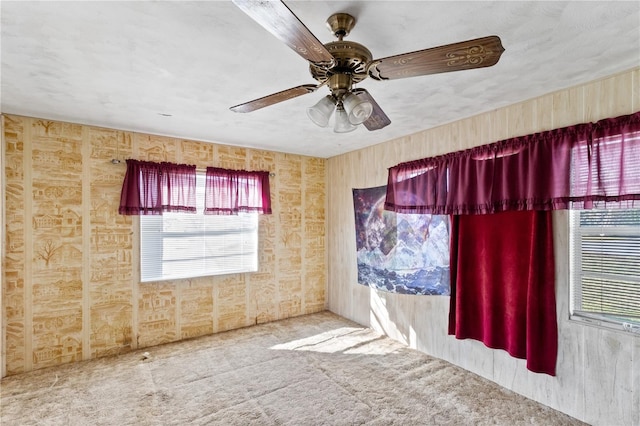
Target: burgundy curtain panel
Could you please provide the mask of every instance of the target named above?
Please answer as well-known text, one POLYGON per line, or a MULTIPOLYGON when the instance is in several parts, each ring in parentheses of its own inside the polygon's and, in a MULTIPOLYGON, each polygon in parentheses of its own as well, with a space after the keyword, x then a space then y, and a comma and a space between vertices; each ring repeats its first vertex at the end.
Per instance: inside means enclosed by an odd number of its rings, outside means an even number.
POLYGON ((633 203, 640 198, 640 112, 632 115, 602 120, 593 126, 591 144, 577 144, 572 151, 571 186, 571 208, 576 209, 611 208, 638 208, 640 203, 633 203))
POLYGON ((551 211, 517 211, 486 215, 458 215, 452 217, 451 244, 451 292, 449 322, 449 333, 459 339, 476 339, 493 349, 503 349, 516 358, 525 359, 529 370, 554 376, 557 352, 557 333, 555 295, 553 242, 551 211))
POLYGON ((216 215, 230 215, 242 212, 256 212, 260 214, 272 214, 270 194, 269 171, 261 171, 228 170, 220 168, 208 167, 206 171, 205 198, 205 214, 216 215))
POLYGON ((160 163, 127 159, 127 169, 123 183, 119 209, 119 213, 123 215, 160 215, 164 212, 179 212, 196 213, 196 165, 175 164, 166 162, 160 163))
POLYGON ((167 163, 161 163, 162 210, 168 212, 179 212, 196 213, 196 165, 190 165, 167 163))

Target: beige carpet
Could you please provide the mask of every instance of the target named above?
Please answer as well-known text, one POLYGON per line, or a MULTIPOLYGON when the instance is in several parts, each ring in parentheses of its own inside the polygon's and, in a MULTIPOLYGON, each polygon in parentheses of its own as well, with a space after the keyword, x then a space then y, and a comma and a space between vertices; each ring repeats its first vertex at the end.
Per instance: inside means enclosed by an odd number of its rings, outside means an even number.
POLYGON ((392 340, 328 312, 315 314, 138 351, 126 354, 8 377, 1 381, 0 402, 2 425, 386 425, 573 425, 581 422, 502 388, 472 373, 404 346, 392 340))

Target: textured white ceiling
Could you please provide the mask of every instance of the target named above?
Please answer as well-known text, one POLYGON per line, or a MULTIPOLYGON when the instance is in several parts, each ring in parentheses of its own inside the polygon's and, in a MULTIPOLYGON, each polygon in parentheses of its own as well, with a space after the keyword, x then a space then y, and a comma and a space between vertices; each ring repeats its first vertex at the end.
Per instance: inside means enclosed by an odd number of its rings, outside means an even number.
POLYGON ((199 140, 322 157, 329 157, 385 141, 640 66, 640 2, 604 1, 597 2, 481 1, 285 1, 288 6, 321 42, 334 41, 324 22, 335 12, 349 12, 357 18, 356 26, 346 39, 364 44, 378 58, 490 35, 499 35, 506 50, 495 67, 382 82, 367 79, 358 86, 366 88, 393 122, 381 131, 369 132, 362 125, 353 133, 337 134, 330 128, 318 128, 307 118, 305 110, 329 92, 327 88, 244 115, 229 111, 228 107, 302 84, 314 84, 305 61, 228 1, 166 2, 136 1, 126 2, 55 2, 1 1, 1 112, 199 140))

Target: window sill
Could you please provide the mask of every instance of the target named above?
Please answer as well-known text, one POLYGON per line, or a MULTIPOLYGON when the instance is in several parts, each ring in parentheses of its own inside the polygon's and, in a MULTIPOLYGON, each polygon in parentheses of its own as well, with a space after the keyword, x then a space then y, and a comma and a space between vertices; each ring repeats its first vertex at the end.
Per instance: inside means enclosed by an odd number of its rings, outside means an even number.
POLYGON ((593 318, 579 315, 570 315, 569 320, 572 322, 578 323, 585 325, 616 332, 637 337, 640 337, 640 324, 624 322, 622 323, 604 319, 593 318))

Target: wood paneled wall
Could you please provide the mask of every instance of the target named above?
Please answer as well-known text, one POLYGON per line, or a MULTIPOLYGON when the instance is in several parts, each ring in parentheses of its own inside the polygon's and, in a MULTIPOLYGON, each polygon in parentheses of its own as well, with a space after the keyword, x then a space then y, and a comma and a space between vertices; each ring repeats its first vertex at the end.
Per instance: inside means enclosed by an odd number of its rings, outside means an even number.
POLYGON ((4 175, 4 256, 2 282, 3 375, 125 352, 134 349, 324 310, 326 285, 325 216, 326 159, 255 150, 4 114, 3 119, 4 175), (273 214, 259 217, 259 272, 153 283, 139 283, 139 218, 118 215, 119 196, 126 167, 125 158, 155 161, 163 161, 248 170, 268 170, 276 174, 271 179, 273 214), (122 161, 118 164, 111 163, 113 157, 122 161))
POLYGON ((328 162, 328 238, 329 274, 328 301, 330 310, 364 325, 370 326, 419 350, 466 368, 519 393, 592 424, 609 425, 640 425, 640 336, 606 330, 569 321, 569 270, 568 215, 566 211, 554 212, 554 228, 559 336, 557 377, 528 372, 524 361, 512 358, 505 351, 488 349, 479 341, 459 340, 447 335, 449 297, 438 296, 406 296, 374 291, 357 283, 357 275, 352 188, 373 187, 386 184, 388 168, 401 162, 443 154, 526 134, 632 113, 640 110, 640 68, 618 75, 475 116, 368 148, 331 158, 328 162))

